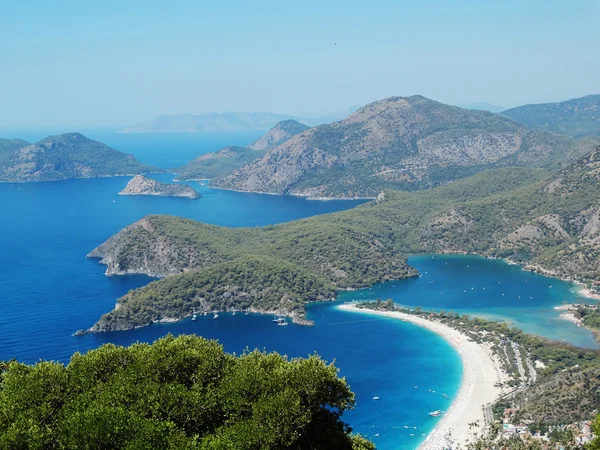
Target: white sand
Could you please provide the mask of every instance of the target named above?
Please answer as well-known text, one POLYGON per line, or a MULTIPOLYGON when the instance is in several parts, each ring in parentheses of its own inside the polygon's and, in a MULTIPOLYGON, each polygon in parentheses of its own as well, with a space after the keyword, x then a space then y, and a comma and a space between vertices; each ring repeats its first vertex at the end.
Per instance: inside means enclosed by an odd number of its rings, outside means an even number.
POLYGON ((403 320, 428 329, 438 334, 451 344, 460 353, 463 363, 463 375, 460 389, 450 408, 441 419, 435 428, 421 445, 419 449, 433 450, 466 448, 467 441, 472 441, 476 434, 481 434, 485 423, 484 412, 484 406, 495 401, 504 391, 493 384, 506 382, 508 378, 500 363, 487 344, 483 345, 468 340, 467 336, 456 330, 446 325, 420 317, 399 312, 378 311, 366 309, 359 309, 350 304, 339 305, 341 309, 362 313, 379 315, 403 320), (477 422, 479 426, 469 429, 469 423, 477 422))

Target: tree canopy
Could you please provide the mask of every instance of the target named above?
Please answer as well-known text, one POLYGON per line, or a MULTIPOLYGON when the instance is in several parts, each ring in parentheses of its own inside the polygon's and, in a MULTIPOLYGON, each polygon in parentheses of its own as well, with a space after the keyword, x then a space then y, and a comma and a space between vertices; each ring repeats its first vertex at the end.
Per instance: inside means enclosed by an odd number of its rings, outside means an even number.
POLYGON ((290 359, 275 353, 248 351, 239 356, 226 353, 218 342, 194 336, 174 337, 170 335, 150 344, 138 343, 126 348, 108 344, 84 354, 76 353, 66 365, 55 362, 40 362, 32 366, 13 361, 0 364, 0 448, 7 449, 209 449, 374 449, 374 445, 359 436, 351 435, 351 428, 341 420, 342 413, 354 407, 354 395, 335 367, 315 355, 305 358, 290 359))

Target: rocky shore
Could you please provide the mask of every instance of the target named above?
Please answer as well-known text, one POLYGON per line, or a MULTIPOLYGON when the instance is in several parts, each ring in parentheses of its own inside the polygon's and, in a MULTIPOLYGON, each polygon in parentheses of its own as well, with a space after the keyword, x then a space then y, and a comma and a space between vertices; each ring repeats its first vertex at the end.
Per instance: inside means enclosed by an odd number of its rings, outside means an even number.
POLYGON ((118 195, 149 195, 175 197, 181 197, 193 199, 197 199, 201 197, 194 189, 186 185, 163 183, 141 175, 136 175, 131 179, 123 190, 118 195))

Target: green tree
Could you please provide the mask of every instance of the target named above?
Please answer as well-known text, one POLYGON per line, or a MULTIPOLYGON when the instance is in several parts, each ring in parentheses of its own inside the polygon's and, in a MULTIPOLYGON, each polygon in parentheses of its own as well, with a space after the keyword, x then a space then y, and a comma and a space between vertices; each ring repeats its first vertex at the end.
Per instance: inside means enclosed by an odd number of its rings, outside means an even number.
POLYGON ((13 361, 0 365, 0 449, 119 449, 138 450, 156 448, 171 450, 190 449, 324 449, 369 450, 375 447, 363 438, 351 434, 351 428, 341 420, 343 412, 354 407, 354 395, 333 365, 327 364, 316 355, 291 360, 275 353, 247 351, 240 356, 226 354, 218 343, 195 336, 167 336, 150 345, 138 343, 126 348, 108 344, 83 355, 76 353, 67 366, 53 362, 42 362, 29 366, 13 361))

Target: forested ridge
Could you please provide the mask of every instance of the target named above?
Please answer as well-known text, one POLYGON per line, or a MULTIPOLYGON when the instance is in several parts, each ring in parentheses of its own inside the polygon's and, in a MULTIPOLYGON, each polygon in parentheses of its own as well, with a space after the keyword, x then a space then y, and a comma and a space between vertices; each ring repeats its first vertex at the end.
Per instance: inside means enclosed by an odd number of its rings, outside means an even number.
MULTIPOLYGON (((194 301, 207 301, 206 308, 236 307, 188 281, 195 278, 194 271, 203 271, 218 263, 223 272, 231 270, 239 275, 240 263, 258 255, 268 259, 253 261, 255 272, 257 263, 263 272, 274 270, 266 261, 279 261, 294 267, 293 272, 314 280, 325 280, 326 290, 364 287, 380 281, 416 275, 416 271, 407 265, 404 254, 429 252, 461 252, 508 258, 533 269, 588 282, 600 277, 600 200, 599 182, 600 150, 596 150, 560 172, 529 168, 505 168, 493 170, 428 191, 416 192, 384 191, 375 200, 350 210, 267 227, 231 229, 168 216, 149 216, 129 226, 90 253, 107 265, 107 274, 144 273, 161 277, 182 274, 178 279, 157 281, 151 288, 134 291, 119 301, 119 316, 129 311, 130 317, 137 316, 129 326, 142 324, 139 314, 157 319, 164 315, 156 309, 156 293, 161 283, 169 283, 173 296, 184 302, 175 319, 190 315, 194 301), (130 305, 137 305, 134 311, 124 303, 125 298, 130 305), (178 288, 178 281, 189 288, 178 288)), ((279 302, 273 295, 259 308, 302 317, 299 304, 322 299, 321 295, 282 282, 279 302), (282 299, 301 298, 300 302, 282 299)), ((223 294, 238 300, 237 306, 256 307, 259 298, 248 293, 260 291, 260 281, 244 275, 245 283, 223 278, 223 294)), ((127 323, 119 320, 121 328, 127 323)))

